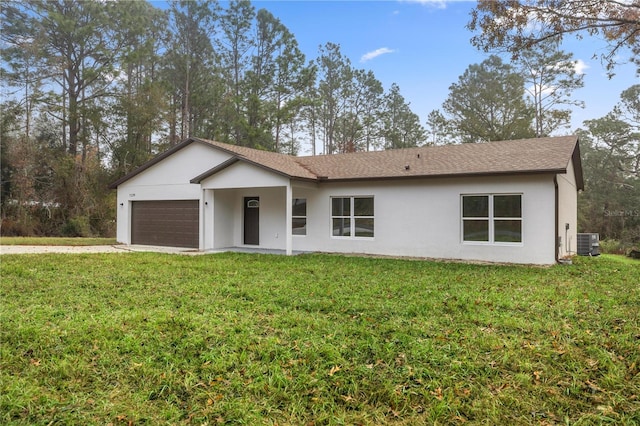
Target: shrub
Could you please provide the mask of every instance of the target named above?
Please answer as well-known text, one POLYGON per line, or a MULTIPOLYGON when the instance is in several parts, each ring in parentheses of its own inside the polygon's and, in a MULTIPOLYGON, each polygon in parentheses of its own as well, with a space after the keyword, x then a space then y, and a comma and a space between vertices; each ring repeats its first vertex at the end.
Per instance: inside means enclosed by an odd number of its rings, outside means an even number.
POLYGON ((78 217, 69 219, 63 226, 61 232, 63 236, 72 237, 88 237, 92 236, 90 224, 88 218, 84 216, 80 216, 78 217))
POLYGON ((632 244, 627 242, 622 241, 613 239, 605 239, 600 241, 600 252, 608 254, 619 254, 624 255, 632 248, 632 244))
POLYGON ((16 221, 11 218, 2 218, 0 226, 0 235, 7 236, 21 236, 30 234, 25 230, 25 228, 22 223, 16 221))

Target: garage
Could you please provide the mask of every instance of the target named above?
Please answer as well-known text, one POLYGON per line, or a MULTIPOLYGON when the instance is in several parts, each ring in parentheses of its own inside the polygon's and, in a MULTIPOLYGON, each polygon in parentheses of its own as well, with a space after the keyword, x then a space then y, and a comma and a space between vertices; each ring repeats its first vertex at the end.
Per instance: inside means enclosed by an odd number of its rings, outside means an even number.
POLYGON ((131 211, 131 244, 191 248, 199 248, 199 200, 163 200, 161 201, 138 201, 132 202, 131 211))

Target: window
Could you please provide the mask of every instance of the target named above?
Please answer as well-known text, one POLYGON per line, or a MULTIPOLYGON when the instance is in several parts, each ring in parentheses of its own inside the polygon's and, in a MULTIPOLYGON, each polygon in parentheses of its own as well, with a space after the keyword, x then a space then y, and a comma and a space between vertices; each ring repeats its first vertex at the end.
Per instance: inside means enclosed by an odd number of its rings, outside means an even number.
POLYGON ((522 222, 521 195, 493 195, 494 237, 494 242, 522 242, 522 222))
POLYGON ((372 238, 374 235, 374 201, 373 197, 333 197, 331 201, 332 235, 339 237, 359 237, 372 238))
POLYGON ((493 195, 462 195, 462 224, 463 242, 510 243, 522 243, 522 195, 493 195))
POLYGON ((307 200, 304 198, 294 198, 292 205, 292 235, 306 235, 307 213, 307 200))

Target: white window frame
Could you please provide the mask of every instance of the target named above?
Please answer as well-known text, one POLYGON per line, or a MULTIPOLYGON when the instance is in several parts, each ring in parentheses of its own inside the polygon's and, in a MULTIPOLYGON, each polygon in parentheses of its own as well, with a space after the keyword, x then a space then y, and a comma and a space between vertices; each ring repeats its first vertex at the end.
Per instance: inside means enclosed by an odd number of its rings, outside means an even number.
POLYGON ((375 219, 375 197, 372 195, 339 195, 334 196, 330 196, 329 210, 330 216, 330 237, 336 239, 352 239, 365 240, 370 241, 374 239, 376 234, 375 227, 376 220, 375 219), (354 201, 353 200, 363 198, 372 199, 374 214, 370 216, 355 216, 354 201), (355 236, 355 227, 356 219, 372 219, 374 226, 372 236, 355 236), (350 199, 350 210, 349 215, 343 215, 333 216, 333 199, 350 199), (350 235, 344 236, 333 234, 333 223, 334 219, 341 219, 349 219, 350 223, 350 235))
POLYGON ((523 225, 524 219, 524 197, 522 193, 469 193, 460 195, 460 239, 463 244, 476 245, 507 246, 524 246, 524 229, 523 225), (520 203, 521 213, 520 217, 494 217, 494 196, 520 196, 520 203), (520 242, 495 241, 495 221, 520 221, 520 242), (464 229, 464 224, 465 220, 488 220, 488 241, 481 241, 465 240, 464 229), (488 217, 464 217, 464 197, 488 197, 488 217))
POLYGON ((292 236, 295 237, 305 237, 307 234, 308 212, 308 199, 305 197, 294 197, 292 201, 292 211, 296 200, 305 200, 305 215, 303 216, 299 216, 293 215, 293 210, 292 213, 292 236), (305 233, 303 234, 297 234, 293 233, 293 221, 296 219, 304 219, 305 221, 305 229, 304 227, 305 233))

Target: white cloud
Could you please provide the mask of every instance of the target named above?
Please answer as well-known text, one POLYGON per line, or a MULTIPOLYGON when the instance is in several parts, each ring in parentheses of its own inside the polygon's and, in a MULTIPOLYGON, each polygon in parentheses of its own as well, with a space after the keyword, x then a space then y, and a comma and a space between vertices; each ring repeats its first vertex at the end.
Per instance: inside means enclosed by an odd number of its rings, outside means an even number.
POLYGON ((453 0, 400 0, 401 2, 414 3, 418 3, 422 5, 433 7, 439 9, 445 9, 447 5, 447 2, 451 2, 453 0))
POLYGON ((589 65, 579 58, 578 60, 551 65, 547 66, 547 69, 561 72, 565 72, 572 68, 576 74, 581 75, 585 73, 585 70, 589 68, 589 65))
POLYGON ((576 73, 580 75, 585 73, 585 70, 590 67, 583 61, 584 60, 579 59, 574 62, 574 68, 576 73))
POLYGON ((557 87, 552 85, 533 85, 527 89, 530 95, 534 93, 538 93, 546 95, 551 94, 553 94, 557 89, 557 87))
POLYGON ((366 62, 384 54, 394 53, 396 51, 385 47, 383 47, 367 53, 363 55, 360 59, 360 62, 366 62))
MULTIPOLYGON (((574 70, 578 75, 582 75, 589 66, 585 62, 580 59, 568 63, 564 63, 565 67, 560 66, 560 64, 547 66, 547 69, 552 70, 559 70, 560 72, 568 66, 572 65, 574 70)), ((531 97, 535 93, 541 93, 546 95, 552 94, 557 90, 557 86, 544 84, 544 85, 535 84, 525 89, 531 97)), ((538 76, 538 72, 536 70, 532 70, 534 76, 538 76)))

